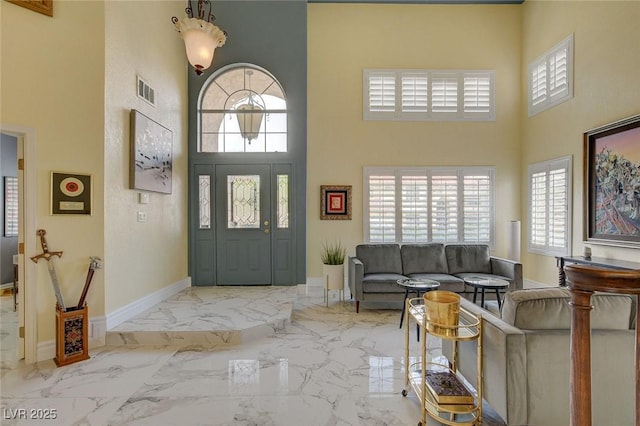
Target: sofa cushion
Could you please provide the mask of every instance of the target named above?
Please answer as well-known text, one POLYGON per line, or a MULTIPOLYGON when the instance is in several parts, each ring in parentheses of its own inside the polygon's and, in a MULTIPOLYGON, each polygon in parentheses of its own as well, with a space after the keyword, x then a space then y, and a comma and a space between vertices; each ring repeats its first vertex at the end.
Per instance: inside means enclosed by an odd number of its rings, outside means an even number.
POLYGON ((363 244, 356 246, 356 256, 363 264, 364 274, 379 273, 389 273, 402 274, 402 263, 400 250, 400 246, 396 244, 363 244))
POLYGON ((455 274, 468 272, 479 273, 491 273, 490 252, 488 245, 471 244, 467 245, 463 244, 451 244, 445 246, 445 251, 448 267, 449 274, 455 274))
POLYGON ((403 272, 406 276, 417 273, 429 273, 448 274, 447 261, 443 244, 435 243, 433 244, 417 244, 403 245, 401 248, 401 253, 403 272))
POLYGON ((365 274, 362 281, 362 285, 363 293, 404 293, 405 289, 397 284, 398 280, 407 278, 403 275, 390 273, 378 273, 374 274, 365 274))
MULTIPOLYGON (((569 306, 570 296, 569 290, 564 287, 549 287, 551 288, 515 290, 505 294, 502 310, 502 319, 509 324, 524 330, 563 329, 571 329, 571 310, 569 306)), ((635 315, 633 299, 629 295, 604 293, 595 293, 591 299, 593 309, 590 314, 591 320, 591 328, 603 330, 610 329, 627 330, 631 327, 632 319, 635 315)))

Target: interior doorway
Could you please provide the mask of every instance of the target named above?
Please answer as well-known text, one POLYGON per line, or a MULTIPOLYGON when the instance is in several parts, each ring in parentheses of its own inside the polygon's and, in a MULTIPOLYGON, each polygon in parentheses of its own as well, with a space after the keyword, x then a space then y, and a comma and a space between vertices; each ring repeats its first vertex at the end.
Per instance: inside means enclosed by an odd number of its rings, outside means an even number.
MULTIPOLYGON (((25 253, 35 252, 35 238, 24 238, 28 234, 36 234, 36 193, 35 130, 29 127, 0 124, 0 135, 15 139, 16 147, 16 156, 11 160, 16 161, 18 206, 17 216, 18 220, 17 247, 17 296, 16 300, 17 328, 15 350, 14 354, 17 359, 24 359, 26 363, 37 363, 37 320, 36 273, 33 264, 25 263, 25 253)), ((13 269, 13 255, 11 265, 13 269)))
POLYGON ((19 208, 18 157, 18 140, 16 136, 3 133, 0 136, 0 174, 3 187, 1 195, 0 212, 2 219, 2 231, 0 238, 0 356, 3 361, 9 362, 19 359, 23 356, 23 340, 19 338, 19 324, 17 276, 18 266, 19 208))

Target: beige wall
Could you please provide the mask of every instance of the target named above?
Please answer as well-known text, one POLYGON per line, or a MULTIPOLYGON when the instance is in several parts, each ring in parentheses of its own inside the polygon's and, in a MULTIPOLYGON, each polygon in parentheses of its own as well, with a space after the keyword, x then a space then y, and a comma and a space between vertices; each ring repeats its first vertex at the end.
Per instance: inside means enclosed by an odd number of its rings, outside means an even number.
POLYGON ((509 220, 520 219, 520 120, 521 6, 416 5, 308 4, 308 245, 307 276, 321 277, 320 247, 324 241, 340 240, 352 254, 355 246, 363 241, 362 203, 363 166, 497 166, 496 255, 507 256, 509 220), (362 121, 362 72, 368 68, 481 69, 495 69, 497 118, 495 122, 422 122, 362 121), (319 220, 320 188, 324 184, 353 184, 353 219, 349 221, 323 221, 319 220))
MULTIPOLYGON (((56 262, 63 295, 68 305, 75 305, 83 287, 90 255, 104 256, 103 168, 104 130, 104 6, 101 2, 55 2, 54 17, 49 17, 4 1, 0 3, 1 23, 1 111, 0 122, 6 125, 23 126, 35 129, 36 158, 37 162, 36 227, 46 229, 50 250, 64 251, 63 257, 56 262), (87 173, 93 176, 93 214, 89 216, 49 216, 50 171, 87 173)), ((55 324, 55 299, 45 262, 37 264, 37 282, 26 282, 37 294, 38 342, 54 340, 55 324)), ((90 316, 104 316, 104 275, 97 272, 88 299, 90 316)), ((35 235, 26 235, 24 239, 36 239, 35 235)), ((38 253, 25 253, 28 258, 38 253)))
MULTIPOLYGON (((527 64, 572 33, 574 34, 575 82, 573 99, 527 119, 526 104, 526 83, 522 89, 522 105, 523 111, 522 128, 523 152, 522 193, 526 194, 526 168, 528 164, 568 155, 573 157, 573 223, 572 253, 579 256, 583 249, 583 133, 591 129, 640 113, 640 1, 537 1, 527 0, 523 6, 523 54, 522 79, 526 82, 527 64)), ((523 262, 526 277, 540 283, 557 284, 557 271, 554 257, 529 254, 526 250, 526 237, 524 237, 523 262)), ((639 253, 637 249, 591 245, 593 256, 598 256, 637 261, 639 253)), ((522 212, 526 217, 527 201, 525 194, 522 199, 522 212)), ((527 222, 523 221, 523 232, 527 222)))
MULTIPOLYGON (((64 256, 56 264, 66 302, 71 305, 77 300, 84 284, 89 256, 96 255, 104 259, 104 268, 95 274, 88 300, 91 319, 100 318, 129 303, 187 277, 187 158, 186 105, 187 67, 183 44, 170 21, 171 16, 184 16, 184 1, 146 2, 56 1, 52 18, 3 1, 0 5, 2 32, 1 97, 0 124, 34 128, 36 136, 37 200, 36 227, 46 229, 51 250, 64 250, 64 256), (129 167, 129 110, 136 109, 172 130, 174 162, 172 195, 150 194, 150 204, 138 204, 138 192, 128 189, 129 167), (89 216, 49 216, 49 183, 51 170, 88 173, 93 174, 93 214, 89 216), (136 73, 140 75, 156 89, 157 106, 153 108, 136 97, 136 73), (136 222, 137 211, 147 211, 147 223, 136 222)), ((55 300, 45 264, 38 264, 36 281, 38 343, 51 342, 54 338, 55 300)))
POLYGON ((105 270, 106 287, 105 308, 107 314, 125 305, 187 277, 187 188, 187 67, 184 44, 170 22, 172 16, 184 17, 184 1, 151 2, 147 1, 109 1, 106 5, 105 148, 105 254, 109 268, 105 270), (129 189, 130 109, 135 109, 171 130, 173 134, 173 182, 171 195, 149 192, 149 204, 138 204, 138 191, 129 189), (156 105, 154 108, 136 96, 136 74, 140 76, 155 89, 156 105), (137 222, 137 211, 147 212, 147 222, 137 222))

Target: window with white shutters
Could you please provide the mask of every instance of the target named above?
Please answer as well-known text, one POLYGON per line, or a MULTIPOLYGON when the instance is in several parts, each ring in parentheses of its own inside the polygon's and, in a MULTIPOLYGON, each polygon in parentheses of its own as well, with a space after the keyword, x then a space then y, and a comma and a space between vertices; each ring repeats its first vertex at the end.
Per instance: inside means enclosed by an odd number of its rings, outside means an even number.
POLYGON ((464 110, 465 114, 486 114, 491 113, 493 101, 492 96, 493 93, 492 88, 491 79, 489 76, 477 75, 464 76, 464 90, 463 94, 464 98, 464 110))
POLYGON ((431 101, 432 111, 435 113, 457 113, 459 108, 458 95, 458 80, 455 74, 434 75, 431 91, 431 101))
POLYGON ((564 157, 559 159, 533 164, 528 167, 528 187, 529 203, 528 210, 529 222, 528 243, 529 251, 540 254, 553 255, 569 255, 571 207, 570 199, 572 164, 571 157, 564 157))
POLYGON ((415 176, 409 175, 400 177, 401 181, 402 195, 401 199, 402 225, 402 234, 404 242, 424 242, 429 241, 428 216, 428 178, 423 175, 415 176))
POLYGON ((437 70, 363 70, 363 116, 365 120, 403 120, 436 121, 450 120, 489 121, 495 120, 495 71, 437 70))
POLYGON ((396 103, 395 82, 396 78, 394 73, 372 73, 369 77, 369 104, 371 111, 378 112, 394 112, 396 103))
POLYGON ((543 54, 529 65, 529 73, 528 77, 529 89, 528 103, 529 117, 538 113, 573 98, 573 34, 553 48, 543 54))
POLYGON ((481 167, 459 168, 373 168, 364 169, 365 207, 364 233, 366 241, 377 243, 408 243, 431 242, 453 243, 457 242, 494 244, 494 168, 481 167))
POLYGON ((369 232, 371 241, 380 242, 396 242, 396 225, 395 221, 396 213, 396 192, 395 175, 375 174, 368 177, 368 216, 370 228, 369 232))
POLYGON ((401 108, 402 112, 428 112, 428 76, 426 72, 412 72, 410 73, 403 73, 401 76, 401 85, 402 89, 401 98, 401 108))

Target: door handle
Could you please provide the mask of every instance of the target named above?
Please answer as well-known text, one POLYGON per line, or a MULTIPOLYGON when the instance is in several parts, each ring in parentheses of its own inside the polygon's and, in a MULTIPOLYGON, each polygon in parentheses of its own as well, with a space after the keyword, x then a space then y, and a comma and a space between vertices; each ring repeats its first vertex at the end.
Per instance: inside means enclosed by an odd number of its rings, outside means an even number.
POLYGON ((264 225, 265 227, 264 232, 265 234, 269 234, 270 231, 269 226, 269 222, 268 220, 264 220, 264 225))

